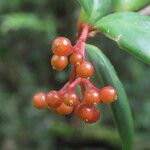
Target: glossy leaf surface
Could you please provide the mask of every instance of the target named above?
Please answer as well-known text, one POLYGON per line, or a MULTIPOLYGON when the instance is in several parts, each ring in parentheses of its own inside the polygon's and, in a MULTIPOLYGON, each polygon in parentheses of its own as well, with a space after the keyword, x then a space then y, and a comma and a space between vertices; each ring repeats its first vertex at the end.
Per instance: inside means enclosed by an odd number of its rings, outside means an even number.
POLYGON ((144 16, 137 13, 126 12, 122 13, 115 13, 102 18, 96 23, 96 27, 99 31, 104 33, 107 36, 115 41, 119 44, 120 48, 127 50, 130 53, 144 61, 145 63, 150 64, 150 17, 148 16, 144 16))
POLYGON ((122 141, 123 149, 124 150, 132 150, 133 134, 133 122, 131 113, 126 94, 122 84, 119 79, 116 73, 114 68, 108 59, 102 52, 101 50, 96 47, 91 45, 87 45, 86 48, 87 52, 87 56, 89 60, 93 63, 95 69, 98 70, 99 70, 99 72, 95 72, 96 76, 97 77, 95 78, 92 79, 98 82, 99 79, 97 79, 98 76, 101 76, 103 79, 105 85, 109 85, 114 87, 117 91, 118 96, 118 100, 110 105, 113 115, 115 121, 118 128, 119 133, 122 141))
POLYGON ((87 17, 86 18, 87 18, 86 22, 92 24, 99 20, 101 18, 106 15, 109 9, 111 4, 111 0, 79 0, 79 2, 81 6, 83 9, 83 10, 81 16, 81 18, 85 18, 84 16, 82 16, 83 15, 89 16, 87 17), (84 10, 84 14, 83 12, 84 10))
POLYGON ((150 0, 114 0, 113 3, 115 12, 116 11, 135 11, 143 7, 148 4, 150 4, 150 0))

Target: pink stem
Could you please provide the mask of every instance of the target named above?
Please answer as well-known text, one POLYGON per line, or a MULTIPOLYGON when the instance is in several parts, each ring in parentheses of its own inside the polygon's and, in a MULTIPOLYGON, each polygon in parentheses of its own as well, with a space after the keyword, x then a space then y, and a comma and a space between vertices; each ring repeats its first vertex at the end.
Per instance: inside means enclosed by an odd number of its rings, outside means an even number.
POLYGON ((72 71, 70 76, 69 81, 71 84, 76 78, 76 66, 73 66, 72 71))
POLYGON ((64 94, 66 91, 70 90, 70 91, 74 90, 77 85, 80 84, 82 92, 83 95, 86 89, 85 86, 86 84, 90 90, 91 89, 98 91, 100 90, 98 89, 92 85, 92 84, 89 80, 82 78, 84 79, 78 78, 76 79, 72 82, 73 83, 67 82, 67 84, 65 84, 65 86, 60 90, 59 91, 60 94, 64 94))
MULTIPOLYGON (((85 24, 84 23, 82 32, 75 46, 74 47, 74 51, 76 51, 82 54, 84 58, 85 54, 85 43, 87 39, 88 36, 89 26, 85 24)), ((73 82, 76 78, 76 67, 74 66, 70 76, 70 80, 68 81, 73 82)))
POLYGON ((59 91, 59 93, 64 93, 64 90, 65 92, 67 88, 68 88, 70 84, 70 82, 67 82, 59 91))
POLYGON ((77 85, 81 82, 81 78, 79 78, 75 79, 72 83, 69 82, 66 84, 65 85, 62 89, 59 90, 59 93, 63 95, 66 91, 70 90, 70 91, 74 90, 77 85))
POLYGON ((80 82, 80 85, 82 94, 83 96, 86 90, 85 84, 82 82, 80 82))
POLYGON ((93 85, 90 81, 86 79, 82 79, 82 82, 87 85, 89 89, 92 89, 98 91, 100 90, 98 89, 94 86, 93 85))
MULTIPOLYGON (((85 43, 88 37, 89 27, 88 25, 84 24, 83 23, 82 29, 83 27, 82 32, 75 46, 73 47, 74 51, 76 51, 80 53, 80 55, 81 53, 84 58, 85 56, 85 43)), ((68 88, 72 89, 75 88, 76 85, 80 83, 78 82, 81 82, 81 79, 79 78, 76 79, 77 75, 76 77, 76 68, 74 65, 70 76, 69 82, 60 90, 58 91, 63 94, 68 88)), ((84 82, 80 84, 82 90, 82 94, 84 93, 86 89, 85 87, 85 83, 84 82)))
POLYGON ((74 47, 75 50, 79 52, 79 53, 83 55, 84 58, 85 54, 85 43, 88 37, 89 27, 88 25, 84 24, 83 25, 83 29, 81 34, 79 38, 79 39, 74 47))

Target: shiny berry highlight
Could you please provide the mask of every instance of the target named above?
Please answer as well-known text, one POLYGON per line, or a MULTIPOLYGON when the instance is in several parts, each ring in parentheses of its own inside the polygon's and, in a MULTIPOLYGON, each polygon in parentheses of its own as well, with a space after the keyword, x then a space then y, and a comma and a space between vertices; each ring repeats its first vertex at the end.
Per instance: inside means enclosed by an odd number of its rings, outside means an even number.
POLYGON ((68 58, 65 56, 52 55, 54 56, 51 58, 51 64, 53 68, 53 69, 58 70, 64 70, 66 67, 68 63, 68 58))
POLYGON ((64 37, 59 37, 55 39, 52 44, 52 49, 53 53, 59 56, 66 56, 70 55, 73 51, 72 46, 70 40, 64 37))
POLYGON ((78 76, 82 78, 87 78, 92 76, 94 72, 94 70, 93 65, 89 62, 87 61, 82 62, 80 65, 77 66, 76 71, 78 76))
POLYGON ((46 94, 42 92, 38 92, 40 93, 37 93, 33 96, 32 101, 33 106, 39 109, 43 109, 47 108, 47 104, 45 100, 45 98, 46 94))

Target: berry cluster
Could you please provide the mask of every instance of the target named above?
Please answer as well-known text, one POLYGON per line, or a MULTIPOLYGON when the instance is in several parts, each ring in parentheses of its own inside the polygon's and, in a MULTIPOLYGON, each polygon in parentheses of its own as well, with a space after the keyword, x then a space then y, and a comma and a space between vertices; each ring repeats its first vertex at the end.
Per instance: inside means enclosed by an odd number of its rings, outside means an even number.
POLYGON ((52 111, 58 114, 66 115, 70 114, 74 111, 77 118, 78 118, 83 121, 88 123, 92 123, 96 122, 99 118, 100 117, 100 113, 98 109, 95 107, 98 103, 104 102, 102 103, 110 103, 117 99, 117 95, 115 89, 109 86, 104 87, 100 90, 93 86, 89 79, 93 74, 94 72, 94 68, 92 64, 88 61, 85 58, 85 43, 88 36, 89 28, 87 25, 83 25, 81 34, 75 46, 72 46, 70 40, 64 37, 60 37, 56 38, 52 44, 52 50, 54 54, 51 59, 51 64, 53 68, 57 70, 61 70, 65 69, 68 63, 68 56, 70 57, 69 60, 72 65, 72 70, 69 81, 65 84, 63 88, 58 91, 50 91, 47 93, 40 92, 34 95, 32 102, 35 107, 39 109, 43 109, 48 108, 52 111), (81 88, 82 94, 82 99, 78 97, 77 93, 76 92, 76 87, 78 84, 81 88))

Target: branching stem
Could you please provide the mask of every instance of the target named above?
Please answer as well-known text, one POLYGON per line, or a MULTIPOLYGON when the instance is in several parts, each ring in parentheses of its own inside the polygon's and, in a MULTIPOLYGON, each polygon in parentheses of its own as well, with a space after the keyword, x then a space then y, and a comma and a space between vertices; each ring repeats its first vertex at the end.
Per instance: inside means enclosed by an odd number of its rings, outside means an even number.
MULTIPOLYGON (((85 78, 81 78, 77 77, 76 70, 76 66, 73 66, 69 81, 69 82, 66 83, 63 88, 58 91, 60 92, 58 93, 63 94, 69 90, 71 91, 75 89, 78 84, 79 84, 81 88, 82 94, 83 95, 86 90, 86 85, 89 89, 93 89, 99 91, 99 89, 98 89, 92 85, 90 81, 89 80, 85 78)), ((85 44, 88 37, 89 31, 89 26, 85 24, 83 24, 82 27, 82 31, 78 40, 77 41, 77 42, 73 48, 74 50, 74 52, 76 52, 80 53, 83 57, 84 59, 85 57, 85 44)))

